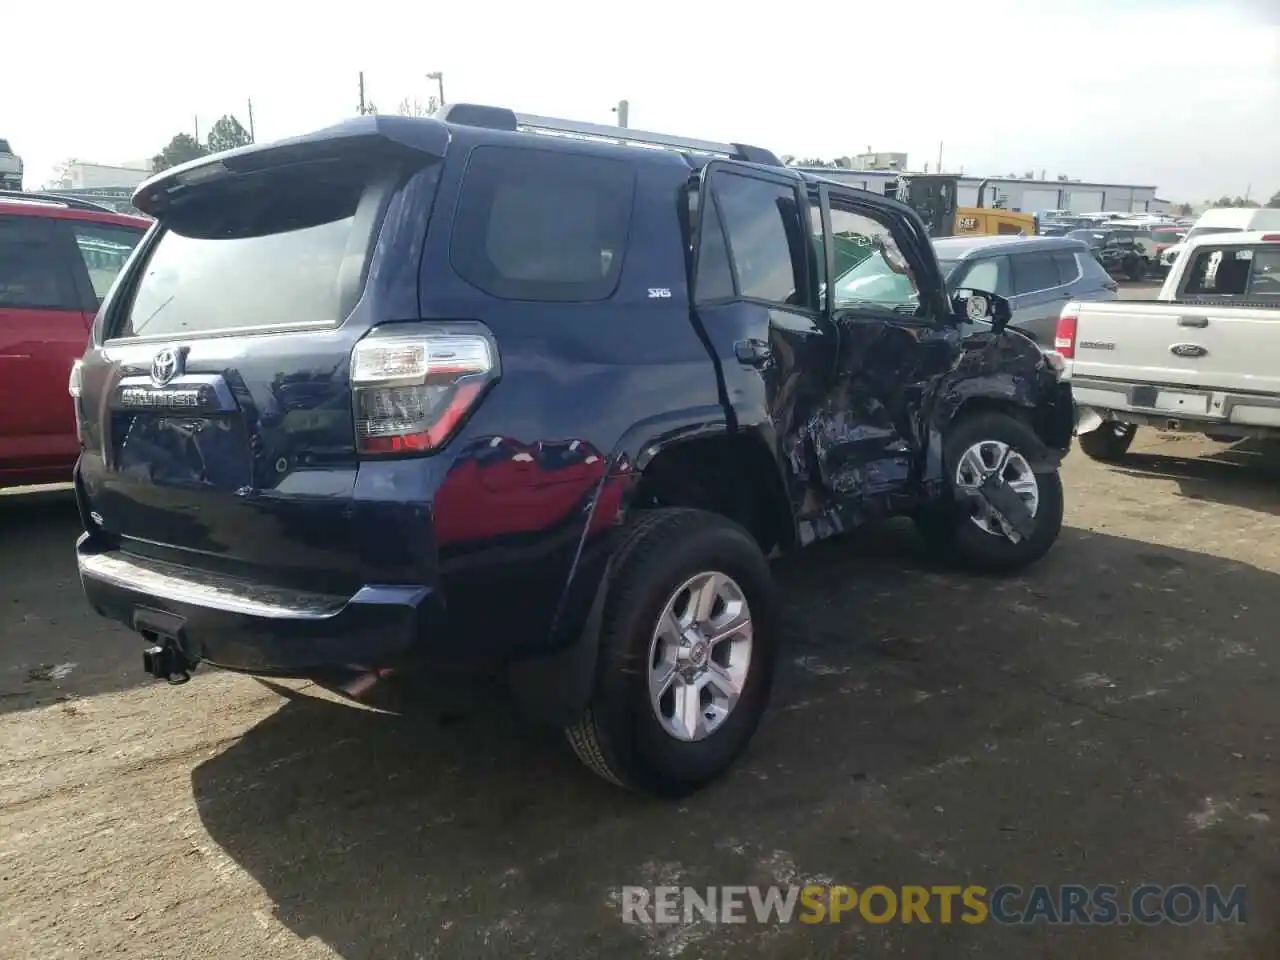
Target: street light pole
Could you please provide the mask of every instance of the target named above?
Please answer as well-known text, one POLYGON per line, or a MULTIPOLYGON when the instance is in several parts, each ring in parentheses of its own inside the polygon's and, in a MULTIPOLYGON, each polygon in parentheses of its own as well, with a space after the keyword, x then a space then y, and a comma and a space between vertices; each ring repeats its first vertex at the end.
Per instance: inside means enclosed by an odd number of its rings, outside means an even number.
POLYGON ((445 100, 443 84, 443 73, 440 71, 434 71, 426 74, 427 79, 436 81, 438 86, 438 100, 441 107, 445 106, 445 100))

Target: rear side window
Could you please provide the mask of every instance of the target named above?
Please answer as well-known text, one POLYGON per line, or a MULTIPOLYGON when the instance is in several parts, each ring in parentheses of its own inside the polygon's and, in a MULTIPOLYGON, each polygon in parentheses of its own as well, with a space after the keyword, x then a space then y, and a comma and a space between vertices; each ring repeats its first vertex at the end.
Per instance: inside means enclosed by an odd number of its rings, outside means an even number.
POLYGON ((72 226, 79 252, 88 272, 95 295, 100 303, 106 295, 134 249, 144 234, 143 230, 113 225, 73 221, 72 226))
POLYGON ((1051 258, 1055 266, 1060 284, 1071 284, 1081 277, 1081 272, 1075 256, 1071 251, 1056 251, 1051 254, 1051 258))
POLYGON ((0 308, 57 309, 80 310, 67 262, 62 261, 57 229, 49 221, 36 218, 0 216, 0 308))
POLYGON ((1050 254, 1046 253, 1026 253, 1012 256, 1013 270, 1014 292, 1019 295, 1032 293, 1052 288, 1060 285, 1057 268, 1050 254))
POLYGON ((451 259, 457 274, 486 293, 503 299, 562 302, 587 302, 608 299, 617 288, 625 252, 634 196, 635 173, 627 161, 534 148, 481 146, 473 150, 462 187, 451 243, 451 259))
POLYGON ((788 306, 804 306, 804 252, 805 235, 802 229, 796 192, 793 187, 765 180, 718 172, 712 180, 716 200, 727 234, 729 253, 735 268, 740 296, 788 306))

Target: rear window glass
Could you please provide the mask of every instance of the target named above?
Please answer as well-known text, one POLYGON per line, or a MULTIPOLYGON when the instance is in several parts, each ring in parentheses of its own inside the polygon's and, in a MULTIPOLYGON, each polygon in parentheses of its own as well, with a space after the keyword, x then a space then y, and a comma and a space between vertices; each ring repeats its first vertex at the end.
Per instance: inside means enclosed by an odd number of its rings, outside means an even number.
POLYGON ((483 146, 473 150, 462 188, 452 239, 451 258, 456 272, 471 284, 493 296, 513 300, 583 302, 609 299, 618 285, 630 222, 634 191, 634 172, 626 161, 538 148, 483 146))
POLYGON ((0 217, 0 308, 53 309, 76 310, 82 308, 76 296, 72 280, 51 222, 43 219, 22 217, 0 217))
POLYGON ((194 238, 170 231, 163 234, 149 257, 124 324, 116 336, 180 335, 252 327, 292 325, 311 322, 339 323, 339 273, 352 232, 353 216, 328 223, 269 235, 230 239, 194 238))
POLYGON ((1280 246, 1258 249, 1253 260, 1253 267, 1247 292, 1251 296, 1280 298, 1280 246))
POLYGON ((355 162, 341 158, 286 164, 204 185, 159 217, 165 229, 150 248, 122 317, 114 318, 112 336, 177 336, 249 329, 339 325, 357 298, 376 223, 380 192, 392 172, 382 173, 376 158, 355 162))
POLYGON ((1192 296, 1236 296, 1244 294, 1248 288, 1250 275, 1256 250, 1248 247, 1222 247, 1204 249, 1198 253, 1189 270, 1183 293, 1192 296))

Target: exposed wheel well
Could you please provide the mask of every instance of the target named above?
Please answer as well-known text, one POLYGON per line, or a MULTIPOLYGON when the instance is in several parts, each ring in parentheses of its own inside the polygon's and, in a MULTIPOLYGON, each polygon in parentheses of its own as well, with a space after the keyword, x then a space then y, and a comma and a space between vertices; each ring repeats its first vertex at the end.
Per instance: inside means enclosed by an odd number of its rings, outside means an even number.
POLYGON ((736 434, 679 442, 665 448, 644 468, 633 505, 638 508, 683 506, 710 511, 732 519, 748 530, 766 553, 776 547, 789 548, 795 535, 790 505, 776 462, 763 441, 751 436, 736 434))
POLYGON ((995 397, 977 396, 964 401, 947 424, 946 429, 950 430, 963 420, 982 414, 991 413, 1005 414, 1030 425, 1030 413, 1026 408, 1008 400, 995 397))

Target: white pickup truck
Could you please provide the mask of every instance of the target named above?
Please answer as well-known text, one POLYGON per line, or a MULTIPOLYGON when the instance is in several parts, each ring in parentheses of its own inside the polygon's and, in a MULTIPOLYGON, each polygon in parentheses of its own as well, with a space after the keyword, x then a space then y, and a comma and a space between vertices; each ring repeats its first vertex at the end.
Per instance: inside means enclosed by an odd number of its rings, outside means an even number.
POLYGON ((1064 379, 1070 379, 1077 408, 1077 438, 1082 451, 1098 460, 1115 460, 1126 452, 1139 425, 1198 433, 1223 442, 1247 437, 1280 437, 1280 230, 1273 232, 1213 234, 1192 239, 1175 262, 1156 301, 1072 301, 1063 308, 1057 327, 1054 349, 1063 357, 1064 379))

